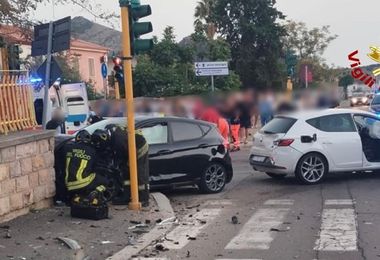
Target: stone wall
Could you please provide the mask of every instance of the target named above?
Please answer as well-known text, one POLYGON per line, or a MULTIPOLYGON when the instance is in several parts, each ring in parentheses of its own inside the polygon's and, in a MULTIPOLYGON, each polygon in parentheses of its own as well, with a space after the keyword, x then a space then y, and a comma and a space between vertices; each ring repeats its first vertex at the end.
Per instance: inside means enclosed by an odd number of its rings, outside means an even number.
POLYGON ((52 205, 52 198, 55 193, 54 152, 54 131, 36 131, 25 131, 0 136, 0 222, 7 221, 21 215, 27 214, 32 209, 41 209, 52 205))

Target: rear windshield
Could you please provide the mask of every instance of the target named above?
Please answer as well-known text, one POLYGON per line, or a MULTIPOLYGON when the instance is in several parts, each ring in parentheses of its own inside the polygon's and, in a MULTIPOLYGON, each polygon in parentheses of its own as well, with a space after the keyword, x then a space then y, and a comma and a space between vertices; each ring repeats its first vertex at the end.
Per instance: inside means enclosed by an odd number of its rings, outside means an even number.
POLYGON ((281 117, 277 117, 273 119, 266 125, 261 129, 261 132, 265 133, 270 134, 287 133, 297 120, 292 118, 281 117))

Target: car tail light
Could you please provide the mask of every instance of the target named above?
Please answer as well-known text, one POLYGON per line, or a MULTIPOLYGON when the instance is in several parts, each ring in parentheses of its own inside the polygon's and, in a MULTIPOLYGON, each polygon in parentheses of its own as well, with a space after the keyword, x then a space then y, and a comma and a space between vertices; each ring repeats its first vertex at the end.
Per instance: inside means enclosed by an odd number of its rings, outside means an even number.
POLYGON ((274 140, 274 145, 281 147, 286 147, 291 145, 294 141, 294 139, 283 139, 275 141, 274 140))

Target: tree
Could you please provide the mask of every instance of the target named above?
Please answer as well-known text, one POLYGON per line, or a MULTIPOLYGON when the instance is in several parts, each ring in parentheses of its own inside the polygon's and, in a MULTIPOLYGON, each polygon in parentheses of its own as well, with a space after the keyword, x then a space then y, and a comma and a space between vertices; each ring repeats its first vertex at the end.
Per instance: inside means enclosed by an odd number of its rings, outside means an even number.
POLYGON ((205 32, 209 40, 214 39, 216 33, 216 29, 215 24, 211 19, 211 13, 213 9, 215 2, 215 0, 202 0, 197 3, 194 16, 196 18, 194 24, 194 26, 198 28, 203 28, 201 29, 205 32))
POLYGON ((217 0, 211 14, 211 20, 215 22, 218 31, 231 47, 232 59, 232 68, 236 70, 245 86, 254 87, 268 87, 272 85, 276 82, 284 80, 285 76, 285 67, 280 61, 282 54, 282 46, 281 37, 285 35, 284 27, 277 22, 285 17, 274 6, 275 0, 217 0))
POLYGON ((287 34, 283 38, 284 46, 286 50, 292 50, 296 52, 300 59, 310 59, 319 60, 331 42, 332 41, 337 38, 337 35, 333 35, 330 33, 329 26, 323 26, 320 28, 315 27, 309 30, 304 22, 287 21, 285 26, 287 34))
POLYGON ((307 64, 312 72, 313 76, 313 85, 316 86, 323 81, 330 82, 335 81, 334 70, 327 65, 322 57, 326 49, 333 40, 337 38, 337 35, 332 35, 329 30, 329 26, 324 26, 317 28, 308 29, 305 23, 301 22, 287 21, 285 25, 286 30, 286 34, 282 39, 286 53, 294 53, 298 61, 296 73, 295 73, 294 77, 296 85, 300 85, 299 72, 300 74, 300 68, 302 64, 307 64))
MULTIPOLYGON (((30 16, 31 13, 36 10, 38 4, 46 4, 51 2, 51 0, 0 0, 0 24, 11 24, 16 25, 21 28, 28 27, 36 23, 30 16)), ((100 5, 88 0, 55 0, 55 4, 72 4, 78 6, 89 13, 96 18, 107 20, 118 16, 115 13, 103 11, 100 5)))

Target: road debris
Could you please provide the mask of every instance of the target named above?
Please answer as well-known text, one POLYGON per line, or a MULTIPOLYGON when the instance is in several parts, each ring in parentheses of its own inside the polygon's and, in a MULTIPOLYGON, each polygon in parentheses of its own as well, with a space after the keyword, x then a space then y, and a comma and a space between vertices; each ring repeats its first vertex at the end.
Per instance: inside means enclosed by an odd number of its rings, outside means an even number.
POLYGON ((168 251, 169 249, 165 247, 163 246, 165 245, 160 244, 156 244, 155 247, 156 250, 161 251, 168 251))
POLYGON ((63 243, 64 244, 69 248, 73 250, 80 250, 81 248, 81 247, 78 242, 72 239, 63 237, 57 237, 56 239, 63 243))
POLYGON ((239 222, 237 216, 233 216, 231 219, 232 224, 237 225, 235 224, 239 224, 239 222))

